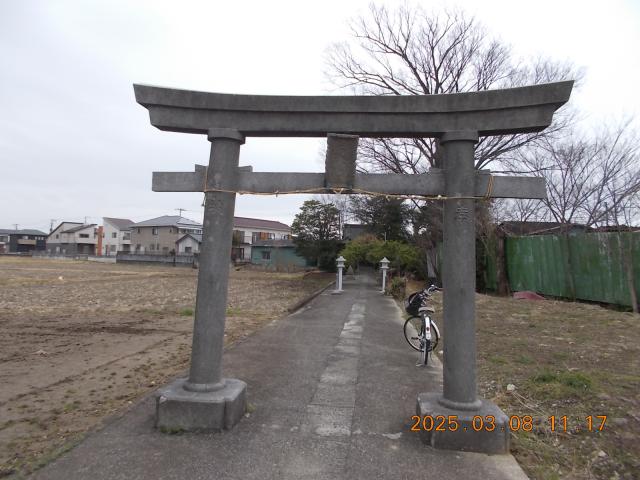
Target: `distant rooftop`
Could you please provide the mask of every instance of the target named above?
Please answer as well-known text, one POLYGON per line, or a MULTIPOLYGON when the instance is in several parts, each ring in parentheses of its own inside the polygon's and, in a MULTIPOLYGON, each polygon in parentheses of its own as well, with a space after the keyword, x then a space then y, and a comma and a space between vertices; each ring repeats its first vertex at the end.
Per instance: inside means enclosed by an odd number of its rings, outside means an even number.
POLYGON ((275 230, 279 230, 290 231, 290 227, 283 223, 276 221, 259 219, 243 217, 234 217, 234 228, 263 228, 275 230))
POLYGON ((64 230, 60 233, 72 233, 88 228, 98 226, 95 224, 81 224, 81 225, 65 230, 64 230))
POLYGON ((0 235, 28 235, 43 236, 47 236, 48 234, 39 230, 31 229, 0 229, 0 235))
POLYGON ((187 237, 191 237, 196 240, 199 244, 203 241, 202 240, 203 235, 201 234, 188 233, 179 238, 178 242, 183 241, 181 240, 187 237))
POLYGON ((119 218, 107 217, 103 217, 103 222, 108 222, 120 230, 125 230, 130 229, 131 225, 135 224, 132 220, 119 218))
POLYGON ((172 215, 167 215, 136 223, 134 223, 129 227, 161 227, 165 226, 186 227, 193 227, 202 228, 202 224, 199 223, 184 217, 172 215))

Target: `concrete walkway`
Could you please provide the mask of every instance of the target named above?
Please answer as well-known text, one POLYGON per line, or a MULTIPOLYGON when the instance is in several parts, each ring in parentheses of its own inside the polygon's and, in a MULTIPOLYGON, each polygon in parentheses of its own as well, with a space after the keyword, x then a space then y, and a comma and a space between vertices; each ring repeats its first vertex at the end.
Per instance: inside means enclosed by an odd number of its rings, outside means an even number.
POLYGON ((390 479, 465 479, 469 478, 522 479, 526 477, 511 455, 496 456, 435 450, 421 443, 417 433, 410 431, 418 393, 440 389, 441 370, 440 366, 416 367, 417 353, 406 344, 402 332, 402 312, 390 298, 382 296, 370 276, 345 281, 345 293, 338 295, 325 292, 302 310, 270 325, 225 352, 224 375, 241 379, 248 383, 248 400, 253 410, 233 430, 215 434, 163 434, 153 429, 154 398, 148 397, 123 416, 110 422, 105 428, 88 436, 79 446, 35 474, 32 478, 45 479, 361 479, 381 478, 390 479))

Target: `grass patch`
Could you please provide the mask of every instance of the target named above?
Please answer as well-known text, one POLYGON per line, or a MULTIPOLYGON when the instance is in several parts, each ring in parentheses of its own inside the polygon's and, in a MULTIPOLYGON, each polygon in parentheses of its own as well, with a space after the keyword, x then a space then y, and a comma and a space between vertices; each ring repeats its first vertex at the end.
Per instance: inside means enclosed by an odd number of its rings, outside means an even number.
POLYGON ((63 408, 63 412, 66 413, 76 410, 80 407, 80 402, 76 400, 76 401, 69 403, 65 404, 63 408))
POLYGON ((195 311, 191 308, 183 308, 183 309, 179 311, 179 315, 184 316, 193 316, 194 312, 195 311))
POLYGON ((534 363, 534 360, 530 357, 526 355, 518 355, 515 359, 516 362, 523 365, 530 365, 534 363))
POLYGON ((507 360, 499 356, 490 356, 487 360, 494 364, 499 365, 503 365, 507 363, 507 360))

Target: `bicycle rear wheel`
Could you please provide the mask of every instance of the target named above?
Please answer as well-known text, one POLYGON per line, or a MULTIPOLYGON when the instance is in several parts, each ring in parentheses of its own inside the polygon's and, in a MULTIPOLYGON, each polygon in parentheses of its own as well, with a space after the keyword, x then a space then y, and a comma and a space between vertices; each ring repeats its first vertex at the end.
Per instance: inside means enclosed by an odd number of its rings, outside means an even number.
POLYGON ((422 349, 420 343, 419 335, 423 330, 424 326, 422 317, 412 317, 414 316, 408 318, 405 322, 403 330, 405 339, 414 350, 421 351, 422 349))

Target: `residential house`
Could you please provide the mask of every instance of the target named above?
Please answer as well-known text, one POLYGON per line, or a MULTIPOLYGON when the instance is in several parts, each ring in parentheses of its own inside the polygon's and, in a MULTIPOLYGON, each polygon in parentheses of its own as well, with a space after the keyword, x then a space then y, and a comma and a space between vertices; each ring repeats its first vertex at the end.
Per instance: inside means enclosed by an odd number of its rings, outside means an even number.
POLYGON ((46 248, 46 233, 39 230, 25 229, 0 229, 0 253, 24 253, 36 251, 44 251, 46 248))
POLYGON ((169 254, 172 252, 178 252, 177 247, 177 241, 186 234, 202 234, 202 224, 180 216, 170 216, 167 215, 140 222, 130 225, 131 238, 130 242, 131 248, 134 253, 154 254, 169 254))
POLYGON ((103 227, 102 254, 106 256, 115 256, 119 252, 131 252, 131 227, 134 223, 132 220, 126 219, 107 217, 103 217, 103 227))
POLYGON ((261 265, 277 269, 289 269, 293 267, 304 267, 309 266, 307 260, 296 253, 295 249, 295 245, 293 241, 289 239, 282 239, 280 240, 260 240, 251 245, 251 250, 252 254, 251 261, 252 264, 261 265))
MULTIPOLYGON (((232 248, 231 256, 234 261, 239 262, 247 262, 252 261, 252 247, 256 242, 272 240, 289 240, 291 237, 291 231, 290 227, 283 223, 276 221, 242 217, 234 217, 234 222, 232 248)), ((189 233, 180 237, 177 242, 177 254, 199 253, 202 235, 189 233)))
POLYGON ((253 244, 259 241, 272 240, 285 240, 291 238, 291 228, 287 225, 278 221, 241 217, 234 217, 233 239, 232 250, 232 258, 236 261, 250 261, 252 257, 251 249, 253 244))
POLYGON ((94 255, 98 241, 98 230, 96 224, 84 224, 77 222, 62 222, 47 236, 46 243, 46 250, 48 254, 57 254, 68 255, 85 254, 94 255))

